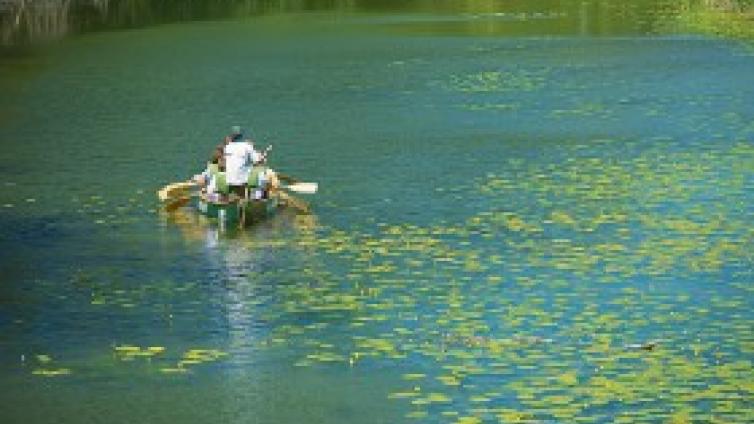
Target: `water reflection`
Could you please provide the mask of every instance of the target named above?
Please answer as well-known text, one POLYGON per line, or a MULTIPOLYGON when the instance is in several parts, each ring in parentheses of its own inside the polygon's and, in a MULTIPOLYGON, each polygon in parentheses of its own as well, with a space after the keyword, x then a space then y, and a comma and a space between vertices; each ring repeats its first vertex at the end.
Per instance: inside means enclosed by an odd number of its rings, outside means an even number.
POLYGON ((225 313, 225 322, 218 327, 227 329, 227 349, 233 353, 234 363, 253 361, 253 350, 258 348, 260 332, 271 330, 262 315, 262 308, 273 303, 276 291, 275 282, 265 275, 300 267, 301 263, 309 262, 307 251, 303 248, 291 253, 290 247, 311 238, 318 224, 315 215, 299 215, 289 210, 282 210, 276 215, 245 230, 222 227, 198 213, 192 207, 185 207, 169 212, 162 212, 161 216, 164 224, 171 228, 178 228, 188 245, 201 245, 202 257, 206 260, 212 292, 210 301, 225 313))
POLYGON ((519 35, 599 35, 664 33, 679 30, 750 37, 753 31, 746 25, 754 12, 752 4, 744 0, 644 0, 632 2, 612 1, 566 1, 546 0, 527 2, 419 0, 407 2, 351 0, 289 0, 263 1, 257 0, 205 1, 99 0, 46 0, 42 1, 2 0, 0 4, 0 45, 13 45, 61 38, 68 34, 119 28, 131 28, 183 21, 210 20, 309 11, 364 12, 400 12, 430 14, 430 18, 390 23, 413 32, 519 35))

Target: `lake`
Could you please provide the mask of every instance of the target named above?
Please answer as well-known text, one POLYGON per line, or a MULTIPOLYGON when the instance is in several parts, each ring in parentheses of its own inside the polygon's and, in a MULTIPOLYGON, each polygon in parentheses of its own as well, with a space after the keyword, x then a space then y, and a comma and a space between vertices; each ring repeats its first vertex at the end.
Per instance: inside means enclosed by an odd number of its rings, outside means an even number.
MULTIPOLYGON (((104 1, 56 11, 66 25, 7 29, 0 57, 0 274, 0 419, 3 423, 130 422, 167 423, 346 423, 449 422, 635 423, 752 422, 752 401, 754 236, 754 50, 750 39, 730 33, 740 21, 719 27, 730 11, 708 10, 698 2, 640 1, 431 2, 427 1, 184 2, 104 1), (318 194, 300 197, 311 203, 312 214, 283 213, 245 231, 222 229, 187 207, 167 214, 154 194, 161 187, 200 172, 215 145, 237 124, 261 146, 272 145, 272 167, 320 186, 318 194)), ((24 12, 22 22, 59 22, 24 12)))

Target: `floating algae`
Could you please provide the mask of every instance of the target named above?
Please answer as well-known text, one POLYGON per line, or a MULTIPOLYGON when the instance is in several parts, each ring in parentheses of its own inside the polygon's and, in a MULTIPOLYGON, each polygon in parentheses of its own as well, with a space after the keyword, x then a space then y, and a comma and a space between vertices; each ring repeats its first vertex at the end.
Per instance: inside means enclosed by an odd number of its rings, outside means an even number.
POLYGON ((46 368, 39 368, 32 371, 32 374, 45 377, 53 377, 67 375, 71 374, 71 370, 68 368, 54 368, 50 369, 46 368))
MULTIPOLYGON (((498 169, 451 193, 470 205, 467 214, 457 219, 418 224, 389 222, 345 229, 322 226, 264 248, 283 249, 298 261, 289 269, 243 277, 254 283, 270 278, 277 283, 261 295, 255 283, 238 306, 267 325, 252 348, 292 354, 291 366, 358 371, 397 367, 401 375, 383 396, 405 406, 412 419, 430 422, 495 422, 661 422, 673 420, 747 422, 752 415, 746 401, 752 396, 751 363, 745 360, 753 349, 747 312, 750 308, 751 210, 745 207, 754 151, 744 144, 706 146, 703 153, 690 154, 681 143, 668 140, 663 148, 627 140, 594 140, 549 147, 555 152, 544 161, 528 161, 513 157, 499 159, 498 169), (699 200, 719 195, 739 202, 710 202, 699 200), (590 143, 610 154, 583 148, 590 143), (712 161, 725 170, 710 168, 712 161)), ((151 296, 165 303, 201 294, 201 286, 171 282, 169 290, 150 282, 135 290, 112 279, 99 284, 80 282, 94 294, 88 300, 164 314, 148 305, 151 296)), ((184 375, 225 357, 221 350, 191 349, 172 357, 158 347, 123 345, 112 348, 116 358, 135 361, 162 355, 149 366, 152 372, 184 375)))
POLYGON ((132 345, 120 345, 112 347, 118 359, 125 361, 131 361, 137 358, 151 358, 155 356, 160 355, 166 351, 165 347, 157 346, 152 346, 145 348, 132 345))
MULTIPOLYGON (((744 410, 726 406, 729 401, 741 407, 742 397, 751 393, 751 385, 742 385, 741 372, 752 369, 749 363, 726 368, 710 350, 710 339, 729 339, 728 349, 745 349, 747 337, 740 316, 714 323, 730 333, 717 335, 693 333, 706 343, 691 341, 691 332, 678 334, 679 326, 695 329, 694 316, 704 313, 688 292, 664 290, 662 285, 676 285, 698 273, 715 273, 747 263, 745 219, 741 212, 706 206, 670 214, 657 208, 660 203, 688 202, 699 188, 682 185, 691 181, 704 185, 709 169, 697 158, 681 154, 676 160, 651 152, 610 161, 578 156, 545 169, 527 168, 510 161, 511 175, 493 175, 479 184, 493 209, 498 196, 528 196, 539 207, 505 211, 505 207, 475 213, 462 222, 426 226, 390 223, 369 232, 322 229, 315 243, 333 260, 349 263, 341 278, 313 267, 308 271, 316 285, 294 284, 283 289, 293 305, 289 314, 324 313, 333 326, 308 333, 321 349, 296 365, 328 366, 327 356, 351 358, 354 351, 362 352, 359 361, 404 365, 403 380, 422 382, 421 391, 397 387, 385 396, 418 408, 416 416, 429 420, 452 417, 470 420, 497 418, 502 422, 559 421, 563 422, 646 421, 671 419, 677 403, 699 409, 712 404, 711 411, 741 418, 744 410), (333 343, 336 328, 347 328, 352 343, 333 343), (611 408, 621 404, 635 412, 629 414, 611 408), (422 371, 409 369, 415 361, 422 361, 422 371), (658 400, 665 396, 676 399, 672 405, 658 400), (715 389, 718 379, 726 381, 725 389, 715 389)), ((743 293, 709 305, 718 311, 739 310, 747 305, 743 293)), ((740 156, 721 154, 716 160, 729 161, 732 169, 745 169, 741 162, 751 161, 751 151, 740 156)), ((293 348, 301 342, 293 327, 283 331, 293 348)))
POLYGON ((39 367, 31 371, 31 375, 46 377, 53 377, 69 375, 73 372, 70 368, 62 367, 56 367, 52 356, 45 354, 38 354, 34 356, 38 363, 39 367))

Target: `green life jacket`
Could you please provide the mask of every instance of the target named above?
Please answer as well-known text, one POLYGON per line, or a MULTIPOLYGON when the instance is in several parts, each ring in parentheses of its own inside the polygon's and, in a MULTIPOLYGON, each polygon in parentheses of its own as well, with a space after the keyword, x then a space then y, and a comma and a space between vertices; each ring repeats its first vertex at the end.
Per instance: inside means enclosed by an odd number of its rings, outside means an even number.
POLYGON ((259 188, 259 176, 267 171, 267 167, 263 165, 256 165, 253 166, 248 178, 247 185, 252 188, 259 188))
POLYGON ((226 173, 224 172, 217 171, 215 175, 216 181, 216 189, 218 193, 225 195, 229 194, 229 188, 226 177, 226 173))
POLYGON ((208 173, 210 178, 215 179, 215 189, 218 193, 226 195, 229 193, 229 188, 228 186, 225 172, 220 172, 218 164, 208 163, 207 168, 208 173))

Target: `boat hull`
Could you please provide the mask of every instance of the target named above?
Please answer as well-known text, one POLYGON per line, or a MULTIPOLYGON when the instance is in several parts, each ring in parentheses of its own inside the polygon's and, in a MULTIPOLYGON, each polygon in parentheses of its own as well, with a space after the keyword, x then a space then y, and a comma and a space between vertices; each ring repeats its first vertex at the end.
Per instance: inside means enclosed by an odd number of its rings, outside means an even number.
POLYGON ((200 197, 197 202, 197 209, 201 214, 223 226, 240 225, 249 226, 264 220, 276 214, 281 205, 276 197, 260 200, 238 200, 230 202, 220 202, 212 201, 204 197, 200 197))

